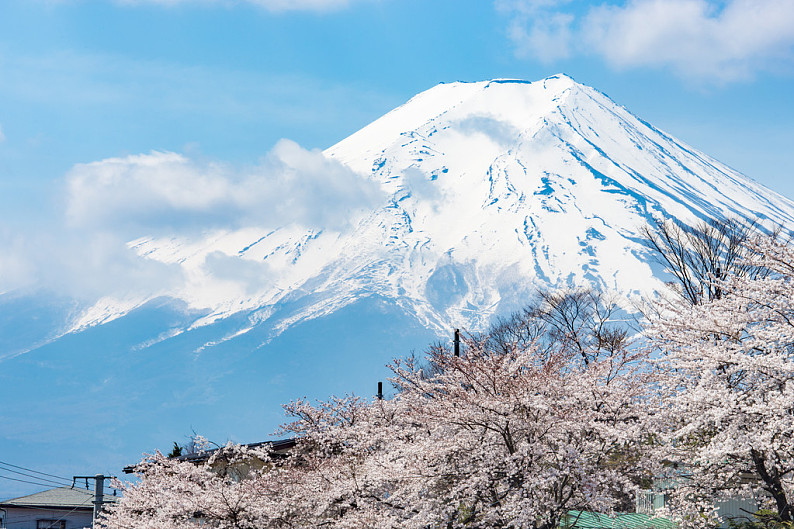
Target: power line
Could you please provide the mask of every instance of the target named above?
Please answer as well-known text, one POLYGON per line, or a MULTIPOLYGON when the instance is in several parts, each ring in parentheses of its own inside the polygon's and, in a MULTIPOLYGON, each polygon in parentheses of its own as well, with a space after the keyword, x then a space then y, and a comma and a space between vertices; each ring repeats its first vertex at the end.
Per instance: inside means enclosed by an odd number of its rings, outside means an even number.
POLYGON ((42 475, 56 478, 68 482, 72 481, 69 479, 64 477, 46 473, 38 471, 24 467, 12 464, 0 460, 0 464, 11 467, 42 475))
POLYGON ((87 501, 75 506, 50 507, 35 505, 37 506, 29 505, 11 505, 10 508, 21 510, 49 511, 56 512, 69 511, 69 513, 78 509, 92 508, 91 501, 93 497, 89 497, 87 501))
POLYGON ((1 471, 9 472, 31 478, 52 483, 61 486, 65 486, 68 484, 61 483, 57 481, 46 478, 40 478, 34 475, 29 474, 6 468, 0 467, 1 471))
MULTIPOLYGON (((58 521, 63 520, 77 510, 83 508, 90 506, 86 504, 90 502, 91 498, 90 497, 82 504, 78 505, 66 512, 62 512, 66 509, 49 508, 37 506, 14 506, 14 508, 27 508, 37 510, 52 511, 62 513, 59 517, 58 521)), ((25 520, 8 522, 3 520, 5 528, 9 525, 15 524, 26 523, 30 523, 31 519, 25 520)))
POLYGON ((32 484, 45 487, 51 487, 51 485, 49 484, 19 479, 6 476, 0 475, 0 478, 3 479, 11 480, 26 483, 32 484))

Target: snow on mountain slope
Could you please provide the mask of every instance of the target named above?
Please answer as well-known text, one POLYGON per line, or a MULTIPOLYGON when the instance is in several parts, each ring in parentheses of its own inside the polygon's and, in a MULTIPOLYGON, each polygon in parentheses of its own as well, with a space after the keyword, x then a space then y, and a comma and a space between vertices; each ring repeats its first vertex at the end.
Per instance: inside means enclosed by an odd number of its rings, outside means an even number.
MULTIPOLYGON (((141 238, 129 244, 139 255, 181 267, 186 283, 155 295, 183 299, 189 308, 205 311, 191 326, 195 328, 238 313, 248 313, 247 322, 227 338, 233 337, 265 322, 277 334, 298 321, 324 316, 367 296, 382 296, 431 328, 467 327, 472 330, 482 328, 494 314, 518 308, 536 287, 591 284, 628 293, 649 291, 659 286, 639 237, 639 227, 656 217, 673 217, 688 223, 707 217, 759 217, 791 227, 794 220, 794 203, 640 120, 599 92, 560 74, 537 82, 510 80, 442 84, 424 92, 324 152, 328 157, 381 184, 389 198, 381 207, 352 221, 350 229, 305 229, 294 225, 213 233, 196 240, 141 238)), ((106 299, 84 313, 74 326, 74 330, 111 320, 151 299, 106 299)))

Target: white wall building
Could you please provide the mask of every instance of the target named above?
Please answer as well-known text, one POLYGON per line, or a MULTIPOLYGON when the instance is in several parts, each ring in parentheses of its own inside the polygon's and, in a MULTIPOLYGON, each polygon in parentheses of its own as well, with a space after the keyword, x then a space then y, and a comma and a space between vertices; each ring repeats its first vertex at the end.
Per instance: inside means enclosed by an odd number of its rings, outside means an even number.
MULTIPOLYGON (((30 495, 7 500, 0 503, 0 528, 5 529, 77 529, 90 528, 92 524, 94 495, 93 491, 79 488, 59 487, 30 495)), ((118 497, 105 495, 103 501, 116 501, 118 497)))

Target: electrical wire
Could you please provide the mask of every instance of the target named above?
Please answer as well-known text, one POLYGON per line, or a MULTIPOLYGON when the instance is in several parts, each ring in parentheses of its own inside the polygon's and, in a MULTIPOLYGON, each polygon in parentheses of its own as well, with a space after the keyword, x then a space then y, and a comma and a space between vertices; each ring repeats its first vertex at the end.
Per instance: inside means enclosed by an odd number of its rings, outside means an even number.
POLYGON ((0 479, 4 479, 16 481, 26 483, 32 484, 45 487, 51 487, 51 484, 42 483, 19 479, 6 476, 0 475, 0 479))
POLYGON ((52 477, 68 482, 71 482, 72 480, 64 477, 46 473, 38 471, 24 467, 12 464, 0 460, 0 465, 3 465, 38 474, 45 476, 52 477))
MULTIPOLYGON (((76 506, 59 516, 57 521, 66 520, 67 517, 79 509, 89 507, 88 503, 90 503, 94 498, 90 497, 80 505, 76 506)), ((65 509, 50 508, 37 506, 15 506, 12 508, 30 509, 48 511, 54 511, 61 512, 65 510, 65 509)), ((13 524, 30 523, 30 519, 26 520, 8 522, 3 520, 5 528, 13 524)))
MULTIPOLYGON (((82 503, 71 508, 63 508, 39 506, 9 506, 15 509, 30 509, 40 511, 50 511, 54 514, 59 513, 57 521, 64 520, 70 515, 79 509, 94 508, 89 504, 93 503, 94 498, 92 494, 86 498, 82 503)), ((50 486, 40 483, 38 483, 0 475, 0 478, 8 479, 37 485, 50 486)), ((31 520, 11 521, 3 520, 5 527, 16 524, 25 523, 29 523, 31 520)))
POLYGON ((15 474, 34 479, 47 482, 61 486, 68 486, 71 481, 69 480, 63 480, 68 482, 67 483, 63 483, 53 480, 46 478, 40 478, 37 476, 17 471, 0 466, 0 471, 10 472, 15 474))
MULTIPOLYGON (((70 480, 63 477, 0 461, 0 471, 13 473, 30 479, 22 479, 0 474, 0 479, 4 479, 49 488, 54 484, 60 487, 74 486, 74 479, 70 480), (12 467, 26 472, 22 472, 5 467, 12 467), (59 482, 48 478, 55 478, 63 482, 59 482), (40 476, 49 476, 47 477, 38 477, 40 476)), ((36 510, 59 512, 58 519, 63 520, 79 509, 89 507, 93 501, 93 497, 89 496, 82 504, 74 507, 65 512, 65 509, 49 508, 42 506, 35 507, 36 510)), ((3 527, 23 523, 28 523, 30 520, 16 521, 10 521, 3 518, 3 527)), ((27 506, 16 506, 24 509, 27 506)), ((115 487, 108 487, 114 490, 115 497, 115 487)))
MULTIPOLYGON (((60 486, 69 486, 74 487, 74 479, 71 479, 60 476, 39 471, 2 461, 0 461, 0 471, 5 471, 40 481, 35 483, 5 476, 0 476, 5 479, 10 479, 43 486, 50 486, 53 484, 60 486), (10 468, 3 468, 3 466, 16 468, 27 472, 50 477, 55 478, 62 481, 63 483, 46 478, 28 474, 14 470, 10 468), (41 483, 41 481, 50 482, 48 483, 41 483)), ((106 488, 118 491, 121 490, 108 484, 107 483, 106 488)))

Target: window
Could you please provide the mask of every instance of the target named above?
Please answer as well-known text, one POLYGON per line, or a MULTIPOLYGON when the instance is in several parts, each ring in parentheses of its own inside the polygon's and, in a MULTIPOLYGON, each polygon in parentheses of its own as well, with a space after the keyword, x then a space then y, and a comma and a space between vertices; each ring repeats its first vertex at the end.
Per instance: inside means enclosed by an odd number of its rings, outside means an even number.
POLYGON ((66 529, 66 522, 63 520, 52 520, 38 519, 36 529, 66 529))

